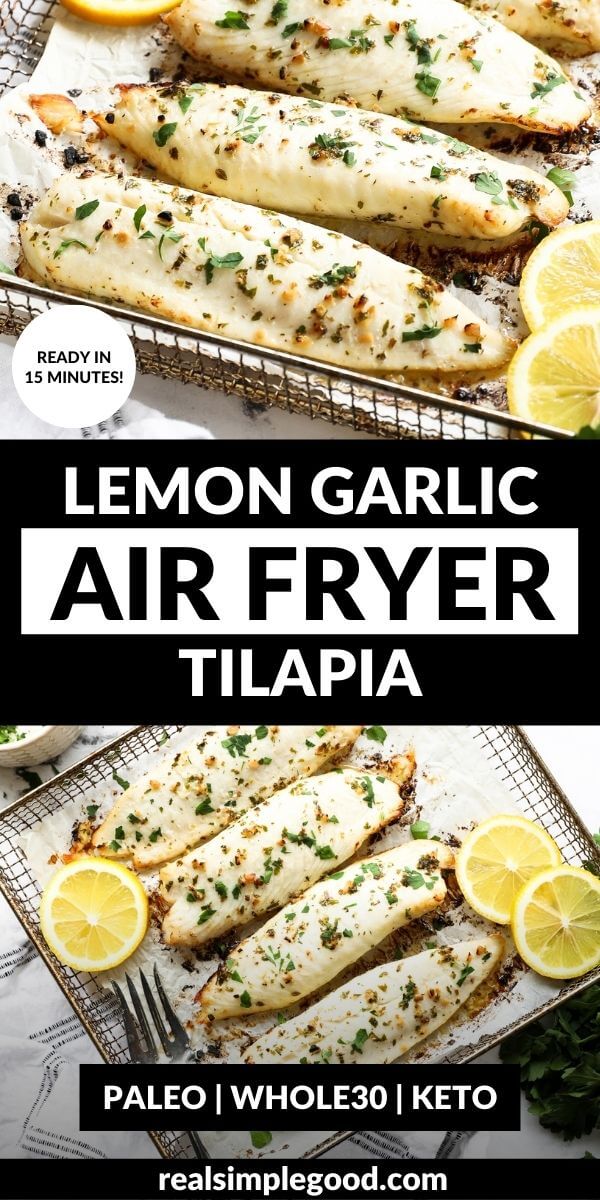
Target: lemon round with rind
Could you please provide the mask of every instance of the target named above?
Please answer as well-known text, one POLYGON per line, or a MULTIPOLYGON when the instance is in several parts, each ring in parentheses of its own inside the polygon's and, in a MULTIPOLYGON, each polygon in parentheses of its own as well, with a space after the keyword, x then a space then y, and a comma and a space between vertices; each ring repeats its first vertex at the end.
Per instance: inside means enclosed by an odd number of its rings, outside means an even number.
POLYGON ((600 304, 600 220, 577 224, 567 223, 542 240, 533 252, 524 269, 520 286, 520 300, 529 328, 535 332, 574 307, 600 304))
POLYGON ((507 813, 496 815, 479 824, 466 836, 457 855, 455 868, 458 884, 465 899, 477 913, 496 923, 506 925, 510 923, 515 896, 522 884, 536 872, 561 862, 561 853, 555 842, 543 827, 519 814, 507 813))
POLYGON ((114 861, 90 856, 78 856, 57 870, 44 889, 40 905, 40 927, 45 940, 59 961, 75 970, 97 972, 112 969, 127 959, 140 944, 148 928, 148 897, 140 881, 129 869, 114 861))
POLYGON ((596 427, 600 422, 600 304, 574 308, 526 339, 517 351, 509 367, 507 383, 509 409, 514 415, 576 433, 585 426, 596 427))
POLYGON ((519 955, 528 966, 545 977, 556 979, 579 978, 600 965, 600 880, 585 868, 562 865, 538 873, 526 882, 516 897, 512 917, 512 932, 519 955))
POLYGON ((122 26, 150 23, 166 12, 170 11, 180 4, 182 0, 60 0, 68 11, 84 20, 99 24, 122 26))

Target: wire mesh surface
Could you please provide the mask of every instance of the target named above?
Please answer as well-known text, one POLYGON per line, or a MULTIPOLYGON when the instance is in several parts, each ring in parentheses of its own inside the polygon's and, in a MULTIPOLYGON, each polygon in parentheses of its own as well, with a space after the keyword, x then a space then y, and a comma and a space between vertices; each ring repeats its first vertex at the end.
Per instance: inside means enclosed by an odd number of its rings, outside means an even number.
MULTIPOLYGON (((558 430, 518 419, 507 413, 457 401, 317 363, 291 354, 249 347, 215 335, 207 334, 115 307, 107 302, 93 302, 95 307, 113 314, 123 313, 123 323, 133 343, 139 371, 236 396, 256 406, 272 406, 388 438, 433 439, 511 439, 529 432, 556 438, 571 436, 558 430)), ((27 81, 41 57, 52 23, 56 0, 0 0, 0 94, 27 81)), ((58 303, 76 299, 22 280, 8 280, 5 275, 0 282, 0 332, 16 337, 35 316, 58 303)))
MULTIPOLYGON (((78 973, 60 964, 42 939, 39 923, 39 888, 20 846, 23 836, 45 817, 54 814, 68 802, 91 795, 96 788, 163 743, 165 734, 174 735, 181 727, 174 725, 138 726, 8 807, 0 817, 0 888, 105 1060, 110 1063, 125 1063, 129 1061, 124 1030, 116 1000, 89 975, 78 973)), ((526 815, 542 824, 556 840, 566 862, 576 864, 592 859, 600 864, 600 851, 531 743, 517 726, 469 726, 474 739, 526 815)), ((448 1056, 447 1061, 466 1062, 488 1049, 510 1033, 554 1007, 600 978, 600 968, 585 977, 565 984, 553 999, 523 1019, 509 1023, 498 1033, 484 1036, 475 1044, 448 1056)), ((194 1157, 185 1133, 170 1131, 150 1134, 164 1157, 194 1157)), ((324 1144, 315 1145, 314 1153, 322 1152, 324 1144)))

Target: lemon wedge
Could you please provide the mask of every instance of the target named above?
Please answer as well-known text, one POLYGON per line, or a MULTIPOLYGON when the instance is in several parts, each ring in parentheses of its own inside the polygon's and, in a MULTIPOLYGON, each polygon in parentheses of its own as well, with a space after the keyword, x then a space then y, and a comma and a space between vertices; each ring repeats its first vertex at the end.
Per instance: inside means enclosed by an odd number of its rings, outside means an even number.
POLYGON ((529 328, 535 332, 573 307, 600 304, 600 221, 592 221, 579 224, 566 224, 541 241, 532 254, 524 270, 520 287, 520 299, 529 328))
POLYGON ((122 26, 149 23, 153 21, 159 16, 177 7, 181 0, 62 0, 63 6, 70 12, 84 20, 100 24, 122 26))
POLYGON ((583 426, 597 426, 600 422, 600 304, 572 309, 527 339, 518 350, 510 364, 507 383, 509 410, 516 415, 577 433, 583 426))
POLYGON ((542 871, 527 881, 517 895, 513 912, 512 931, 519 954, 526 964, 540 974, 555 979, 567 979, 579 977, 600 965, 600 880, 585 869, 563 865, 542 871))
POLYGON ((43 892, 40 909, 40 920, 43 936, 58 960, 78 971, 102 971, 116 967, 133 953, 144 937, 148 924, 148 899, 142 884, 132 872, 117 862, 81 855, 60 868, 53 876, 43 892))
POLYGON ((510 923, 515 896, 524 883, 532 876, 545 868, 561 863, 561 855, 557 845, 546 831, 535 823, 517 814, 500 814, 480 823, 466 837, 457 855, 455 868, 458 884, 466 900, 477 913, 499 924, 510 923))

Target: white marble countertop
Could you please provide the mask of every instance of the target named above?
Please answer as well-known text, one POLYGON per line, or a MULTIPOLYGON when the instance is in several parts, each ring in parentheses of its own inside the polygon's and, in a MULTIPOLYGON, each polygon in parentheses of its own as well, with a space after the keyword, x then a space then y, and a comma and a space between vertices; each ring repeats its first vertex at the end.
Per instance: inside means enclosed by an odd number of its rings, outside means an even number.
MULTIPOLYGON (((597 831, 600 827, 600 806, 598 792, 597 755, 600 733, 600 726, 573 727, 567 726, 526 726, 527 732, 590 830, 597 831)), ((465 1157, 476 1158, 499 1157, 509 1159, 530 1157, 545 1158, 580 1158, 586 1150, 600 1158, 600 1132, 579 1141, 568 1143, 541 1128, 536 1118, 529 1114, 524 1100, 522 1106, 522 1128, 520 1133, 478 1133, 461 1143, 457 1150, 465 1157)), ((61 765, 75 761, 90 750, 122 732, 124 727, 104 725, 87 727, 79 740, 61 759, 61 765)), ((23 793, 26 784, 15 771, 4 769, 0 771, 0 807, 5 805, 23 793)), ((27 1005, 32 1006, 31 1025, 38 1001, 33 995, 23 995, 24 1026, 28 1028, 27 1005)), ((139 1146, 132 1147, 132 1153, 141 1156, 148 1154, 147 1143, 139 1134, 139 1146)), ((52 767, 39 767, 39 775, 44 779, 51 777, 52 767)), ((498 1061, 497 1052, 492 1051, 481 1061, 498 1061)), ((415 1147, 413 1153, 424 1155, 433 1151, 415 1147)), ((46 987, 50 990, 56 987, 48 974, 46 987)), ((5 949, 0 943, 0 963, 5 949)), ((345 1154, 342 1146, 337 1154, 345 1154)))

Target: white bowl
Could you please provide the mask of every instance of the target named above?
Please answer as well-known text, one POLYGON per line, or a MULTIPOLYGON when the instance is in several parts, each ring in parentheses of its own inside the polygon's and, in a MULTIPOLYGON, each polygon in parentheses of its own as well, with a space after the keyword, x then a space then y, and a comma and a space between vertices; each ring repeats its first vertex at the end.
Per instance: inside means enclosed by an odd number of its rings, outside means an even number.
POLYGON ((45 763, 55 758, 66 750, 76 739, 82 731, 84 726, 49 725, 38 729, 19 741, 0 744, 0 767, 14 767, 31 766, 45 763))

